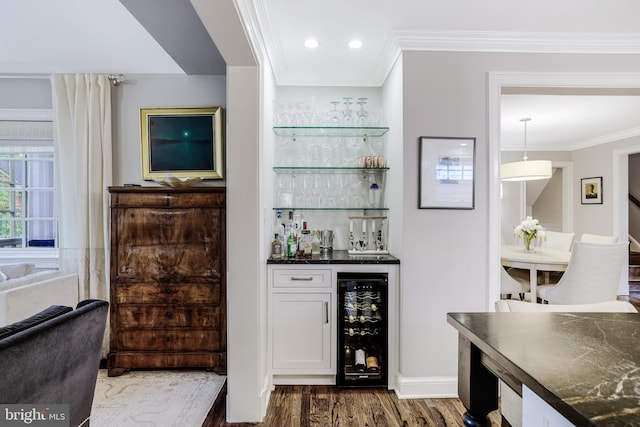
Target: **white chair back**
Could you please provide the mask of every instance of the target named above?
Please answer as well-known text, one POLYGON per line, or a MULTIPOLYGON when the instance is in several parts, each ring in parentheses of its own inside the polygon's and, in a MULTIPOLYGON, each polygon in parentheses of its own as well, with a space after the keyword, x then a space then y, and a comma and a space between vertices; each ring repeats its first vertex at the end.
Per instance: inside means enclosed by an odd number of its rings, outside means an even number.
POLYGON ((575 242, 567 269, 556 285, 539 286, 538 296, 552 304, 584 304, 616 300, 618 293, 622 270, 628 250, 628 242, 608 243, 595 243, 575 242))
POLYGON ((614 243, 618 240, 616 236, 594 235, 596 234, 583 233, 581 237, 581 242, 594 243, 614 243))
POLYGON ((525 292, 522 286, 518 281, 508 274, 506 270, 501 266, 500 268, 501 272, 500 281, 500 295, 520 294, 525 292))
POLYGON ((562 232, 546 231, 545 235, 546 245, 546 249, 553 249, 566 251, 570 251, 574 239, 575 233, 566 233, 562 232))
POLYGON ((495 302, 495 308, 496 312, 625 312, 638 313, 637 309, 630 303, 626 301, 620 301, 616 300, 597 303, 585 304, 532 304, 527 302, 514 300, 499 300, 495 302))

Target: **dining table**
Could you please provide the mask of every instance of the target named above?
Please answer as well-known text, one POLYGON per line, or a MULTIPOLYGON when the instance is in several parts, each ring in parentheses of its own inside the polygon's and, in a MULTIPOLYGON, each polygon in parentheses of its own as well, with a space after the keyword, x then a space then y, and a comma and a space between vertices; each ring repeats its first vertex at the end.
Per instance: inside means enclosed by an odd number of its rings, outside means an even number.
POLYGON ((526 251, 522 245, 502 245, 501 250, 501 264, 505 267, 511 267, 529 270, 530 274, 531 300, 530 302, 537 303, 537 286, 538 282, 537 271, 554 271, 561 272, 567 269, 571 255, 571 251, 554 249, 549 249, 542 247, 538 247, 530 251, 526 251))

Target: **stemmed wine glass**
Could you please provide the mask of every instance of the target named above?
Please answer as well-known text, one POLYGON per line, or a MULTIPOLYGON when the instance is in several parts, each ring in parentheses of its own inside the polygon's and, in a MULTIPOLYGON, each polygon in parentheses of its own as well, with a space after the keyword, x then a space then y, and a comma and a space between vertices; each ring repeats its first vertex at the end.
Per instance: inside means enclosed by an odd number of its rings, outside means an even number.
POLYGON ((367 123, 368 112, 364 109, 366 102, 367 104, 367 98, 365 97, 361 97, 363 98, 358 98, 358 102, 356 102, 360 105, 360 109, 357 113, 358 119, 357 119, 359 127, 360 126, 365 126, 367 123))
POLYGON ((345 110, 343 112, 343 125, 347 127, 353 126, 353 122, 352 111, 349 106, 352 104, 352 97, 344 97, 345 110))
POLYGON ((340 117, 339 113, 337 109, 337 105, 341 102, 337 101, 332 101, 331 103, 333 106, 332 114, 331 119, 331 125, 334 126, 339 126, 340 122, 340 117))

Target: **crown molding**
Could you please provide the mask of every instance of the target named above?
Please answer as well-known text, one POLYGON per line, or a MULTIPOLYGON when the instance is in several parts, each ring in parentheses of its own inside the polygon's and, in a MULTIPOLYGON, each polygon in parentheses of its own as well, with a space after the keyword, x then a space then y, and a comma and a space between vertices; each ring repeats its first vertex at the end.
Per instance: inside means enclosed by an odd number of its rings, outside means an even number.
POLYGON ((256 3, 250 0, 236 0, 235 5, 242 23, 243 23, 245 33, 250 43, 253 54, 259 64, 263 63, 263 59, 268 58, 268 54, 266 54, 266 44, 264 38, 264 34, 259 18, 259 10, 265 8, 260 2, 256 8, 256 3))
POLYGON ((274 26, 272 24, 273 20, 270 14, 269 8, 265 6, 264 1, 248 0, 252 8, 256 26, 256 32, 261 35, 262 44, 266 54, 266 58, 271 66, 276 84, 283 85, 283 78, 287 73, 286 61, 281 49, 281 45, 277 36, 277 33, 273 31, 274 26))
POLYGON ((571 151, 590 147, 622 140, 625 139, 640 136, 640 127, 636 127, 634 128, 628 129, 597 137, 586 140, 576 142, 571 145, 571 151))
MULTIPOLYGON (((586 54, 640 54, 640 33, 561 33, 482 31, 424 31, 395 31, 390 34, 382 50, 379 61, 367 75, 330 77, 324 76, 314 76, 313 86, 382 86, 392 68, 403 51, 480 52, 586 54)), ((274 20, 270 15, 270 10, 263 2, 255 0, 245 0, 251 7, 253 13, 255 33, 259 35, 266 52, 266 56, 271 65, 276 83, 280 85, 309 85, 309 76, 290 73, 277 33, 273 29, 274 20)))
POLYGON ((479 52, 541 53, 602 54, 640 54, 640 33, 535 33, 531 32, 453 31, 396 31, 391 34, 396 40, 401 50, 426 51, 479 52))
POLYGON ((378 86, 382 86, 395 63, 401 55, 402 51, 398 37, 391 33, 386 42, 377 65, 374 70, 376 77, 375 79, 378 86))

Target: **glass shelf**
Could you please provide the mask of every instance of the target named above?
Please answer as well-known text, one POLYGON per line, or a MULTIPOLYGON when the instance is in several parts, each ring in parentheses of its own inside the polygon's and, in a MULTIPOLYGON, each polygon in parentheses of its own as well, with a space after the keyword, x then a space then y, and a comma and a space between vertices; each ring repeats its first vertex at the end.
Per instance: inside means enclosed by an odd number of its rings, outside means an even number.
POLYGON ((379 137, 385 135, 389 129, 388 127, 306 127, 284 126, 273 127, 274 133, 279 136, 323 136, 346 137, 379 137))
POLYGON ((360 207, 339 207, 331 208, 309 207, 273 207, 274 211, 278 210, 285 211, 294 211, 298 210, 305 211, 388 211, 390 208, 382 208, 360 207))
POLYGON ((389 167, 381 168, 375 168, 353 167, 331 167, 309 166, 308 167, 302 166, 297 167, 281 166, 276 166, 272 168, 276 172, 385 172, 389 170, 389 167))

